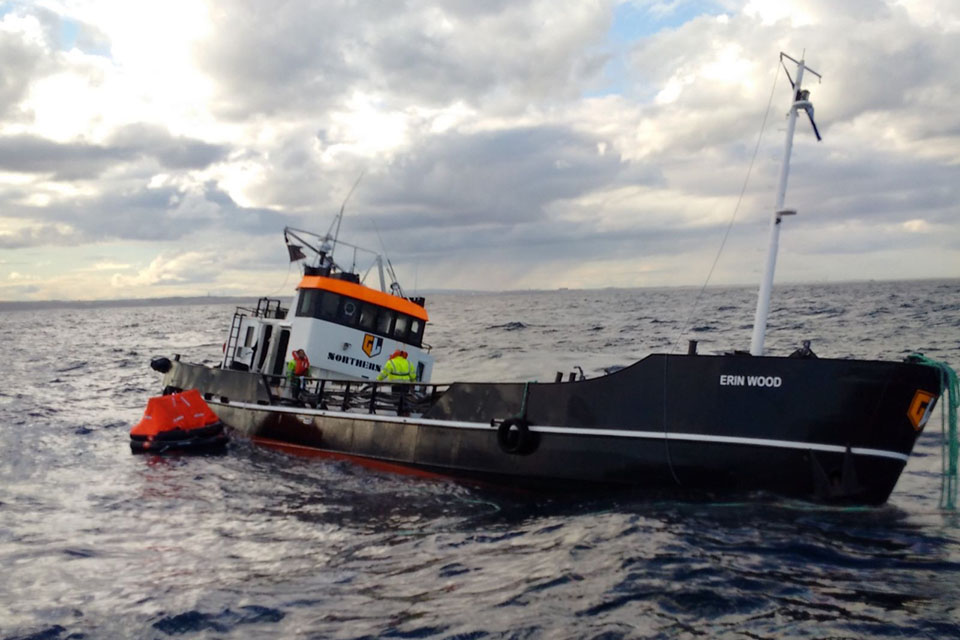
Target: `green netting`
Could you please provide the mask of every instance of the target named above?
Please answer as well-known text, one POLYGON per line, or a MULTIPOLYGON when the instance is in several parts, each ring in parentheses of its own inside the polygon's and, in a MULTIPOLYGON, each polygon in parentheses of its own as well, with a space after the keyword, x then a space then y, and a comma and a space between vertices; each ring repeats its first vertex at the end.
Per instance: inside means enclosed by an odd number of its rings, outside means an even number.
POLYGON ((940 372, 941 414, 942 446, 942 477, 940 503, 941 509, 956 510, 958 487, 958 453, 960 453, 960 442, 958 436, 957 414, 960 401, 960 385, 956 371, 945 363, 931 359, 918 353, 908 356, 908 361, 936 368, 940 372))

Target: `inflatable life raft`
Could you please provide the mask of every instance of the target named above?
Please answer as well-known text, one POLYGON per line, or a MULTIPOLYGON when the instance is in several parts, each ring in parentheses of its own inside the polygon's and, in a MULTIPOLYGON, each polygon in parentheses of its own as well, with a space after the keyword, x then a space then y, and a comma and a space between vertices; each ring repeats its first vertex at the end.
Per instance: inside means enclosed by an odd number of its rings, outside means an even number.
POLYGON ((204 401, 197 389, 149 398, 142 420, 130 431, 131 449, 134 453, 163 453, 167 451, 211 451, 223 449, 228 440, 221 421, 204 401))

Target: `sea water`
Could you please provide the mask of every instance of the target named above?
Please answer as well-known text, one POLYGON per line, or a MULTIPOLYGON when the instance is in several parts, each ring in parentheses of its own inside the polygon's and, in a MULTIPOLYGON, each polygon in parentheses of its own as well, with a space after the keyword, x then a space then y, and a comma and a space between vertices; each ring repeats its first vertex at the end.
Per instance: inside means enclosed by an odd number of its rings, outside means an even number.
MULTIPOLYGON (((229 326, 233 305, 7 311, 0 317, 0 638, 520 638, 770 638, 960 638, 960 517, 937 510, 941 470, 939 410, 931 420, 887 505, 876 508, 832 508, 760 495, 723 502, 652 501, 623 494, 570 500, 498 492, 383 473, 343 462, 296 458, 235 439, 222 456, 133 456, 127 434, 161 384, 147 365, 151 356, 179 353, 189 361, 216 363, 229 326)), ((434 380, 553 380, 557 372, 599 376, 654 352, 684 352, 689 339, 697 339, 700 353, 717 353, 749 346, 755 293, 751 288, 714 288, 699 297, 697 288, 430 295, 427 341, 437 359, 434 380)), ((960 281, 788 285, 775 289, 766 346, 774 354, 786 355, 806 339, 820 356, 900 360, 915 350, 960 366, 960 281)))

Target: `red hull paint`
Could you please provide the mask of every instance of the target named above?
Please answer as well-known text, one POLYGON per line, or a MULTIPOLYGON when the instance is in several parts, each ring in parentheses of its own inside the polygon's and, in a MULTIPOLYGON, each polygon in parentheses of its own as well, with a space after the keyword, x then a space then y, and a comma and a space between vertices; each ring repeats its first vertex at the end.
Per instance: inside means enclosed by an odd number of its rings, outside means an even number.
POLYGON ((412 467, 386 462, 365 457, 323 450, 311 447, 260 437, 255 437, 251 440, 259 445, 301 457, 312 458, 322 458, 348 461, 371 469, 433 480, 452 481, 457 480, 452 476, 439 474, 412 467))

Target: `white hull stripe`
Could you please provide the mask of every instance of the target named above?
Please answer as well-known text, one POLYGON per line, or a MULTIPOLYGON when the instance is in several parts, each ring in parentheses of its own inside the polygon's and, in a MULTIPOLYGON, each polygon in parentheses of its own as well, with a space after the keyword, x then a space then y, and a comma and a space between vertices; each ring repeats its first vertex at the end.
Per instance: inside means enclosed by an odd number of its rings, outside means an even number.
MULTIPOLYGON (((671 432, 569 427, 559 426, 536 425, 530 427, 530 431, 568 435, 602 436, 627 438, 668 440, 756 446, 841 453, 847 451, 845 446, 774 439, 671 432)), ((298 407, 286 407, 237 402, 221 403, 210 399, 209 404, 276 413, 286 413, 316 417, 344 418, 368 422, 382 422, 468 429, 491 430, 489 423, 427 419, 373 414, 344 412, 298 407)), ((852 454, 886 458, 908 462, 909 456, 898 452, 868 448, 851 447, 852 454)))

